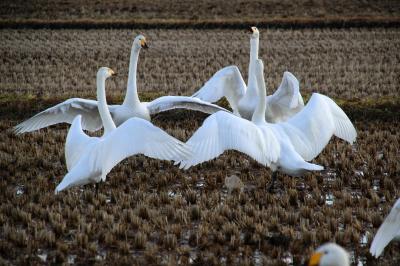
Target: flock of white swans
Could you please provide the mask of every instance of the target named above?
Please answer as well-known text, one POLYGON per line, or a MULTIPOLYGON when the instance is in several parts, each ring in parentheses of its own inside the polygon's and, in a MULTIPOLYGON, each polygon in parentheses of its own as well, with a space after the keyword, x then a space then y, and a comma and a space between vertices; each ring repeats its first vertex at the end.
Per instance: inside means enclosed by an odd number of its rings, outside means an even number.
MULTIPOLYGON (((136 78, 139 53, 142 48, 148 48, 146 38, 140 34, 134 39, 131 52, 126 97, 121 105, 108 105, 106 101, 105 83, 106 79, 116 74, 110 68, 102 67, 97 71, 97 101, 79 98, 72 98, 41 112, 13 128, 17 134, 33 131, 59 123, 71 123, 65 146, 65 155, 68 172, 56 189, 56 193, 71 187, 104 181, 113 167, 127 157, 139 154, 162 160, 171 160, 185 169, 217 157, 227 150, 236 150, 246 154, 261 164, 269 167, 273 172, 270 190, 273 185, 278 171, 293 176, 300 176, 309 171, 321 171, 324 167, 310 162, 321 152, 333 135, 350 143, 355 141, 357 134, 353 125, 342 109, 328 97, 315 92, 305 106, 299 90, 299 83, 295 76, 289 72, 285 72, 281 84, 273 95, 266 96, 263 61, 258 58, 259 42, 259 30, 251 26, 250 55, 247 86, 237 66, 228 66, 216 72, 210 80, 192 96, 164 96, 149 102, 141 102, 138 96, 136 78), (178 108, 200 111, 211 115, 185 144, 151 123, 151 115, 178 108), (233 113, 213 103, 223 97, 227 98, 233 113), (102 137, 90 137, 83 130, 96 131, 103 127, 104 131, 102 137)), ((378 231, 372 243, 370 250, 371 254, 378 257, 389 242, 395 238, 400 238, 400 198, 378 231)), ((319 247, 310 259, 309 265, 350 265, 349 256, 344 249, 332 242, 319 247)))

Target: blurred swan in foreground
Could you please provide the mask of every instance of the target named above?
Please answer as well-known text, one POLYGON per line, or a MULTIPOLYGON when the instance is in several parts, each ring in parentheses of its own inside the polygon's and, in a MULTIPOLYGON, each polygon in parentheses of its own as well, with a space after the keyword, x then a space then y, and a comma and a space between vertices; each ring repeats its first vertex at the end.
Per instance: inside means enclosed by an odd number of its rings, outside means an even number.
POLYGON ((158 159, 179 161, 190 156, 190 150, 187 145, 172 137, 162 130, 154 126, 150 122, 140 118, 130 118, 117 128, 113 121, 106 102, 105 85, 105 80, 115 73, 110 68, 101 67, 97 74, 97 93, 99 113, 104 127, 104 133, 102 137, 90 137, 83 132, 82 127, 82 116, 78 115, 73 121, 72 125, 68 133, 65 148, 65 153, 68 172, 61 182, 56 188, 55 192, 57 193, 67 188, 96 182, 105 181, 107 175, 115 165, 127 157, 138 154, 143 154, 150 157, 158 159))
MULTIPOLYGON (((134 40, 131 51, 126 95, 122 105, 109 105, 108 107, 115 124, 118 126, 131 117, 138 117, 150 121, 150 116, 162 112, 174 109, 181 108, 193 110, 211 114, 217 111, 228 111, 223 108, 196 98, 185 96, 166 96, 158 98, 150 102, 140 102, 137 91, 137 86, 136 79, 138 58, 141 48, 148 48, 144 35, 138 35, 134 40)), ((101 129, 102 125, 97 106, 98 101, 79 98, 71 98, 57 105, 47 109, 39 113, 14 127, 15 132, 19 134, 33 131, 59 123, 72 123, 73 119, 78 115, 82 115, 82 128, 86 130, 93 131, 101 129)))
POLYGON ((377 258, 381 255, 384 249, 389 243, 390 241, 395 240, 400 241, 400 199, 398 199, 394 205, 390 212, 382 224, 379 228, 374 238, 370 248, 370 253, 377 258))
POLYGON ((334 243, 326 243, 318 248, 311 256, 308 263, 308 266, 350 266, 350 260, 348 252, 340 246, 334 243))
MULTIPOLYGON (((253 113, 256 108, 258 102, 257 97, 258 93, 257 84, 257 75, 259 75, 255 69, 255 62, 258 58, 259 42, 259 30, 255 27, 251 27, 252 35, 250 39, 250 60, 248 74, 248 84, 246 85, 240 72, 237 66, 228 66, 216 72, 211 79, 207 81, 203 87, 192 96, 208 102, 215 102, 224 97, 226 97, 234 113, 234 114, 251 121, 253 113)), ((294 75, 287 71, 283 74, 282 82, 274 94, 267 96, 266 100, 267 106, 265 116, 267 121, 273 123, 286 121, 289 118, 300 111, 305 106, 301 95, 299 91, 299 82, 294 75)))
POLYGON ((192 166, 217 157, 226 150, 233 149, 245 153, 260 163, 271 167, 273 171, 272 186, 276 178, 276 170, 294 176, 299 176, 308 171, 324 170, 322 166, 306 162, 315 158, 329 142, 330 138, 334 135, 350 143, 354 142, 356 138, 356 130, 349 119, 340 107, 328 97, 314 93, 304 109, 285 122, 271 124, 265 121, 266 99, 266 90, 265 86, 262 61, 258 59, 256 63, 257 79, 259 90, 258 103, 250 121, 241 118, 225 112, 218 112, 208 117, 201 126, 187 142, 193 150, 193 156, 187 160, 182 161, 180 167, 186 169, 192 166))

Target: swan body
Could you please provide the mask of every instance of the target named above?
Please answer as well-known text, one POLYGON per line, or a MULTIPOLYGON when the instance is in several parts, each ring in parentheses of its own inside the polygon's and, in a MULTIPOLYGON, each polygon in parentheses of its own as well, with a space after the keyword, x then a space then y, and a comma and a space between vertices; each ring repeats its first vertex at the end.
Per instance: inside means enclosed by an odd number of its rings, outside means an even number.
MULTIPOLYGON (((224 97, 228 100, 234 114, 246 119, 251 120, 254 111, 258 102, 257 97, 258 92, 257 83, 257 71, 255 71, 255 61, 258 60, 259 40, 259 30, 255 27, 251 27, 253 33, 250 39, 250 60, 248 74, 248 82, 247 86, 237 66, 228 66, 216 72, 211 79, 206 82, 204 86, 191 96, 198 98, 207 102, 215 102, 224 97)), ((302 110, 304 103, 299 90, 299 82, 295 76, 286 70, 282 78, 282 82, 274 94, 267 96, 266 101, 268 106, 265 114, 267 122, 275 123, 285 121, 292 116, 302 110)))
MULTIPOLYGON (((133 42, 130 59, 126 97, 121 105, 109 105, 108 107, 115 124, 118 126, 130 118, 135 117, 141 118, 150 121, 152 115, 157 113, 179 108, 183 108, 212 114, 218 111, 226 111, 228 110, 214 104, 190 97, 182 96, 167 96, 161 97, 151 102, 141 102, 138 96, 136 78, 138 58, 141 48, 147 48, 146 40, 144 36, 138 35, 133 42)), ((78 115, 82 115, 82 128, 93 132, 102 128, 102 124, 97 106, 97 101, 78 98, 72 98, 45 110, 39 113, 14 127, 15 132, 19 134, 33 131, 59 123, 72 123, 73 119, 78 115)))
POLYGON ((318 248, 311 256, 307 266, 350 266, 350 258, 348 252, 340 246, 335 243, 326 243, 318 248))
POLYGON ((400 199, 398 199, 380 227, 379 228, 372 242, 370 249, 370 253, 377 258, 381 255, 385 247, 393 240, 400 241, 400 199))
POLYGON ((327 144, 333 134, 351 143, 355 140, 357 134, 351 122, 343 111, 328 97, 314 93, 306 107, 287 121, 273 124, 266 122, 265 117, 266 102, 265 91, 265 85, 263 73, 263 65, 261 60, 257 60, 256 65, 259 74, 257 79, 259 90, 258 103, 252 117, 252 122, 224 112, 218 112, 208 117, 201 126, 187 142, 192 147, 193 157, 181 162, 181 167, 186 169, 197 164, 214 158, 222 154, 224 150, 233 149, 243 152, 263 164, 271 167, 273 171, 279 171, 290 175, 297 176, 301 175, 308 171, 314 171, 323 170, 322 166, 306 162, 317 156, 327 144))
POLYGON ((146 120, 137 117, 129 119, 116 128, 106 103, 105 90, 105 80, 113 74, 112 70, 103 67, 98 71, 97 78, 97 93, 99 102, 98 107, 100 115, 104 128, 104 134, 100 137, 90 137, 83 132, 82 125, 82 115, 77 115, 74 119, 67 136, 65 151, 66 161, 68 172, 61 182, 56 188, 55 192, 57 193, 70 187, 105 181, 107 175, 115 165, 127 157, 138 154, 143 154, 150 157, 158 159, 178 161, 188 157, 191 153, 187 145, 172 137, 162 130, 156 127, 146 120))

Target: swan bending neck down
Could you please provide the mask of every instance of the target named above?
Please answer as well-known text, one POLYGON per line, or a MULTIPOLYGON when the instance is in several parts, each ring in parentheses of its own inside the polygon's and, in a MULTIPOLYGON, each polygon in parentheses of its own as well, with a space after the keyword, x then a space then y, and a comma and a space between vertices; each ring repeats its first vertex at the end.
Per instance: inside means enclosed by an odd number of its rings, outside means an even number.
POLYGON ((262 61, 258 59, 256 65, 256 71, 258 71, 258 102, 251 121, 246 120, 230 114, 219 112, 208 117, 200 127, 187 142, 192 148, 193 156, 187 160, 181 161, 181 167, 186 169, 192 166, 217 157, 227 150, 233 149, 245 153, 260 163, 271 167, 274 172, 271 187, 272 189, 278 171, 294 176, 299 176, 308 171, 316 171, 323 170, 322 166, 306 162, 315 158, 327 144, 333 135, 345 140, 350 143, 354 142, 357 134, 353 125, 344 112, 328 97, 314 93, 306 107, 287 121, 274 124, 265 122, 266 100, 266 90, 265 86, 262 61))
MULTIPOLYGON (((140 102, 138 95, 136 78, 137 74, 137 68, 140 50, 143 48, 148 48, 146 40, 143 35, 139 35, 134 39, 131 50, 126 96, 122 105, 110 105, 108 108, 117 127, 130 118, 135 117, 141 118, 150 121, 152 115, 162 112, 174 109, 187 109, 211 114, 220 111, 228 111, 217 105, 206 102, 196 98, 185 96, 164 96, 156 99, 151 102, 140 102)), ((97 106, 97 101, 78 98, 72 98, 47 109, 39 113, 14 127, 15 132, 18 134, 33 131, 59 123, 71 123, 77 115, 82 115, 82 128, 91 131, 97 131, 103 126, 97 106)))
POLYGON ((104 134, 101 138, 87 136, 82 129, 81 115, 76 116, 68 133, 65 148, 65 154, 68 172, 61 182, 56 188, 55 193, 74 186, 83 185, 94 182, 95 183, 106 180, 106 176, 114 166, 127 157, 138 154, 143 154, 149 157, 157 159, 180 161, 190 156, 191 152, 187 145, 172 137, 162 130, 156 127, 146 120, 139 118, 130 118, 117 128, 113 121, 106 102, 105 87, 105 83, 106 79, 115 74, 110 68, 101 67, 97 74, 97 87, 98 109, 104 128, 104 134))

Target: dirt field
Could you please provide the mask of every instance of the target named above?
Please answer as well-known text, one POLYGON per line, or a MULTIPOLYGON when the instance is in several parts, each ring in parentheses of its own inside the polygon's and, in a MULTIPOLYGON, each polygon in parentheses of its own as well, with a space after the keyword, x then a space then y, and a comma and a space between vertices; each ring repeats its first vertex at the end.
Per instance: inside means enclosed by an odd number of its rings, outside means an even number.
MULTIPOLYGON (((109 66, 120 74, 106 85, 110 103, 122 101, 126 85, 128 61, 131 44, 136 34, 142 31, 149 37, 150 49, 140 52, 138 86, 142 99, 150 99, 167 94, 191 95, 217 70, 230 64, 237 64, 246 78, 249 52, 248 32, 235 30, 0 30, 0 192, 0 264, 48 264, 52 263, 109 264, 220 265, 297 265, 304 263, 313 248, 327 241, 335 241, 351 252, 354 265, 361 262, 371 265, 396 265, 400 264, 399 243, 391 243, 379 260, 372 259, 368 252, 372 237, 399 195, 400 171, 400 138, 398 128, 400 117, 399 77, 400 69, 400 29, 375 29, 319 30, 261 30, 260 53, 265 62, 268 91, 273 92, 280 82, 283 71, 289 70, 300 79, 301 93, 307 98, 313 92, 320 92, 335 99, 354 122, 359 134, 356 145, 351 146, 334 138, 315 161, 328 169, 321 173, 311 173, 300 179, 280 175, 275 193, 268 193, 266 189, 272 173, 248 157, 236 152, 227 152, 216 160, 182 171, 170 163, 138 156, 127 159, 114 168, 97 193, 93 186, 72 189, 55 196, 54 189, 65 174, 64 144, 68 126, 62 125, 16 137, 9 129, 39 111, 70 97, 95 97, 95 74, 99 66, 109 66), (225 176, 238 175, 244 183, 244 190, 229 194, 224 184, 225 176)), ((194 112, 176 111, 158 115, 152 122, 184 141, 201 125, 206 115, 194 112)))
POLYGON ((56 1, 34 0, 29 1, 17 0, 3 0, 0 5, 0 19, 5 20, 37 19, 48 20, 101 19, 113 20, 132 19, 153 20, 157 19, 172 20, 182 19, 194 21, 199 20, 214 20, 225 21, 235 19, 245 20, 273 18, 325 18, 334 17, 338 18, 355 17, 398 17, 400 13, 400 1, 392 0, 377 1, 369 0, 302 0, 296 1, 284 0, 280 1, 276 0, 261 1, 257 0, 234 0, 230 1, 218 0, 189 0, 185 1, 177 0, 170 1, 156 0, 152 1, 134 0, 120 1, 116 0, 102 1, 87 1, 70 0, 56 1))
MULTIPOLYGON (((142 31, 148 37, 150 49, 141 52, 139 62, 138 86, 140 92, 149 92, 157 94, 175 94, 190 95, 198 89, 220 68, 233 64, 238 65, 246 81, 249 53, 249 34, 245 31, 228 30, 138 30, 1 30, 0 55, 2 59, 0 70, 4 74, 0 76, 0 93, 8 94, 38 95, 42 97, 58 98, 78 95, 95 97, 95 74, 99 66, 108 66, 120 73, 118 78, 110 82, 108 91, 109 95, 124 96, 126 85, 130 50, 134 37, 142 31)), ((289 70, 300 80, 302 93, 320 92, 336 98, 347 99, 362 99, 391 98, 399 96, 400 70, 400 59, 398 55, 400 48, 400 31, 396 29, 380 29, 320 30, 261 30, 260 55, 265 62, 268 89, 273 92, 279 84, 284 71, 289 70)))

